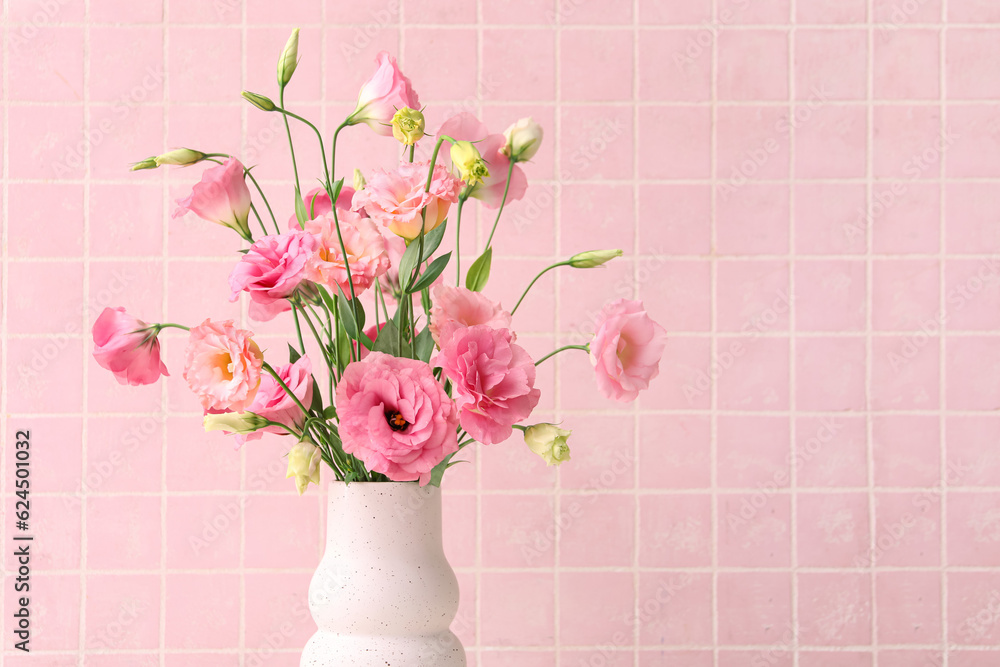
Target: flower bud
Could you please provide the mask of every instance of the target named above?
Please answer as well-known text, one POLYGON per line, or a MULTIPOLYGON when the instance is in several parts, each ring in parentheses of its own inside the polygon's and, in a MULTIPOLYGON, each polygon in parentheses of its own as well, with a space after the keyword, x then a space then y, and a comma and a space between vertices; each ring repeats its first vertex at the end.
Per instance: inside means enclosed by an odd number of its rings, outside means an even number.
POLYGON ((277 108, 272 100, 265 96, 247 91, 243 91, 240 95, 245 99, 258 108, 264 111, 273 111, 277 108))
POLYGON ((395 112, 391 122, 393 135, 396 139, 405 145, 412 145, 424 137, 425 121, 424 116, 421 111, 407 107, 403 107, 395 112))
POLYGON ((205 159, 206 155, 198 151, 186 148, 179 148, 153 158, 157 166, 170 165, 174 165, 185 166, 197 163, 205 159))
POLYGON ((530 450, 543 458, 548 465, 558 465, 565 461, 570 459, 570 451, 566 441, 572 432, 568 430, 561 429, 550 423, 540 423, 526 428, 524 432, 524 440, 530 450))
POLYGON ((206 432, 221 430, 228 433, 247 434, 268 426, 267 420, 252 412, 240 412, 210 413, 205 415, 203 421, 204 428, 206 432))
POLYGON ((516 162, 528 161, 538 152, 543 136, 543 128, 531 118, 527 117, 519 120, 510 126, 504 133, 507 143, 503 150, 504 154, 516 162))
POLYGON ((487 165, 474 145, 468 141, 455 141, 452 146, 450 152, 453 164, 458 169, 461 179, 466 183, 471 186, 481 182, 490 175, 487 165))
POLYGON ((355 191, 359 191, 363 189, 368 184, 363 174, 360 169, 356 168, 355 167, 353 175, 353 187, 355 191))
POLYGON ((581 252, 575 255, 568 260, 571 267, 578 268, 594 268, 600 266, 613 259, 623 255, 622 249, 611 249, 609 250, 597 250, 581 252))
POLYGON ((298 59, 299 28, 295 28, 289 38, 279 59, 277 66, 277 79, 279 84, 282 88, 288 84, 297 67, 298 59))
POLYGON ((131 171, 143 170, 148 169, 154 169, 159 166, 156 161, 156 157, 151 157, 146 159, 132 164, 130 168, 131 171))
POLYGON ((300 496, 304 493, 310 482, 318 485, 320 481, 320 463, 322 459, 321 450, 309 441, 299 441, 288 453, 288 466, 286 478, 294 478, 300 496))

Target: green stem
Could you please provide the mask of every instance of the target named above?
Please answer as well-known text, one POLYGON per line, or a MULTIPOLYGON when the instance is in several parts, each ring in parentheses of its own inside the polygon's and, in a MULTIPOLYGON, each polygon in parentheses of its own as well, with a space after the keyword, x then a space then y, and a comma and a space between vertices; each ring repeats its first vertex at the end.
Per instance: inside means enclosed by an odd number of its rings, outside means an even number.
MULTIPOLYGON (((330 166, 330 170, 329 174, 335 178, 336 152, 338 137, 341 130, 348 126, 347 121, 346 121, 337 127, 333 134, 331 151, 330 166)), ((324 164, 326 162, 324 154, 324 164)))
POLYGON ((176 328, 181 329, 186 331, 190 331, 190 327, 185 326, 180 324, 172 323, 159 323, 153 326, 157 329, 157 334, 161 329, 168 328, 176 328))
MULTIPOLYGON (((297 191, 301 192, 301 190, 294 148, 287 115, 282 114, 286 132, 288 139, 293 170, 297 191)), ((279 97, 279 103, 280 107, 284 108, 284 95, 285 87, 283 84, 280 88, 279 97)))
MULTIPOLYGON (((261 187, 256 179, 252 174, 250 170, 245 168, 245 173, 250 179, 258 191, 266 207, 274 225, 276 231, 279 235, 281 231, 271 207, 261 187)), ((263 222, 260 223, 265 232, 265 235, 269 235, 263 222)), ((260 219, 259 214, 257 219, 260 219)))
POLYGON ((293 303, 293 309, 292 309, 296 331, 297 336, 302 354, 304 355, 306 354, 306 350, 304 342, 302 335, 300 323, 298 314, 298 310, 293 303))
POLYGON ((415 144, 411 144, 409 147, 409 163, 413 163, 414 159, 415 149, 415 144))
POLYGON ((502 213, 504 208, 508 193, 513 169, 516 163, 514 160, 511 160, 508 167, 507 176, 502 200, 494 223, 486 245, 487 250, 490 246, 502 213))
POLYGON ((320 345, 320 349, 324 356, 324 360, 327 364, 329 366, 331 362, 330 356, 327 354, 326 349, 321 337, 311 319, 305 307, 301 307, 301 311, 304 318, 318 344, 320 345))
MULTIPOLYGON (((266 237, 269 233, 261 217, 254 204, 251 203, 250 209, 254 214, 260 225, 264 235, 266 237)), ((242 237, 252 244, 254 242, 252 236, 253 235, 242 237)))
POLYGON ((541 363, 550 358, 563 351, 573 349, 577 349, 589 352, 589 347, 586 345, 566 345, 555 350, 546 355, 534 363, 537 366, 541 364, 541 363))
POLYGON ((468 197, 464 191, 459 197, 456 215, 456 242, 455 253, 457 280, 456 285, 461 287, 461 266, 460 257, 461 251, 460 244, 461 216, 464 204, 468 197))
POLYGON ((566 266, 571 263, 568 261, 563 261, 552 265, 539 272, 524 291, 511 312, 512 316, 514 314, 530 290, 534 285, 544 274, 553 269, 562 266, 566 266))

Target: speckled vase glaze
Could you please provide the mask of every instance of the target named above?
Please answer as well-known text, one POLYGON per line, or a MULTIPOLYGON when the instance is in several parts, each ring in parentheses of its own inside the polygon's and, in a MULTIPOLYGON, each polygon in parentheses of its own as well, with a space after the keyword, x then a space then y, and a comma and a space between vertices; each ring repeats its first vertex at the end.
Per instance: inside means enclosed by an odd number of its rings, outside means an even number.
POLYGON ((466 667, 464 648, 449 628, 458 610, 459 594, 457 579, 443 552, 440 488, 409 483, 330 483, 326 551, 309 587, 309 607, 319 630, 306 645, 299 667, 466 667))

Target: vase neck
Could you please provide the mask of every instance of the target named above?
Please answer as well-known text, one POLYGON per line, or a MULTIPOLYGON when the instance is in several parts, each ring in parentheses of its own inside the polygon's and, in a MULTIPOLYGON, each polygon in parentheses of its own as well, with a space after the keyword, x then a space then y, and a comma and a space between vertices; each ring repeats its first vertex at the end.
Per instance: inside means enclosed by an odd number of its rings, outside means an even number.
POLYGON ((373 549, 399 548, 407 544, 414 548, 441 545, 441 500, 439 488, 430 486, 421 487, 412 483, 351 483, 333 482, 329 487, 328 522, 327 545, 344 542, 346 536, 352 536, 350 542, 356 546, 373 549), (365 536, 360 546, 357 536, 365 536))

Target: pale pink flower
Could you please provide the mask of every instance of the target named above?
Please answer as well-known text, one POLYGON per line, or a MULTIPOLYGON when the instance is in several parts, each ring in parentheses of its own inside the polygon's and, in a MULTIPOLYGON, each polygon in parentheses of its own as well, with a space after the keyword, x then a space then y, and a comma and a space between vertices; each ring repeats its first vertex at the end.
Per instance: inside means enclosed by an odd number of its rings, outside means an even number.
POLYGON ((150 325, 130 315, 121 307, 104 309, 93 324, 92 331, 94 345, 93 356, 100 366, 112 372, 120 384, 139 385, 150 384, 158 380, 161 375, 165 376, 170 375, 160 358, 160 347, 157 338, 149 331, 141 331, 150 325))
MULTIPOLYGON (((481 200, 487 207, 498 208, 503 199, 510 159, 505 153, 508 141, 502 133, 490 133, 487 127, 472 114, 468 112, 461 112, 445 121, 438 131, 438 135, 446 135, 456 140, 473 142, 488 167, 489 176, 475 186, 471 193, 471 197, 481 200)), ((519 165, 515 165, 512 172, 506 202, 522 199, 527 187, 527 179, 519 165)))
POLYGON ((360 458, 369 470, 384 474, 394 481, 429 481, 431 470, 447 456, 458 449, 457 435, 458 415, 455 405, 435 378, 430 366, 420 361, 373 352, 365 359, 348 365, 337 387, 336 402, 344 451, 360 458))
POLYGON ((190 211, 195 213, 202 219, 234 229, 246 239, 251 239, 248 222, 251 205, 251 196, 245 181, 244 166, 234 158, 229 158, 223 164, 206 169, 199 183, 194 186, 190 195, 186 199, 177 199, 178 206, 173 213, 174 219, 190 211))
POLYGON ((183 375, 192 391, 199 396, 204 410, 244 412, 253 400, 260 385, 263 356, 258 346, 252 339, 252 332, 237 328, 231 320, 215 322, 207 318, 202 324, 190 330, 188 343, 185 353, 185 367, 183 375))
POLYGON ((639 391, 648 388, 650 381, 658 375, 659 363, 665 348, 667 336, 665 329, 649 317, 640 301, 618 299, 604 307, 598 317, 596 333, 590 344, 590 358, 595 368, 598 387, 607 398, 623 402, 633 401, 637 396, 639 391))
POLYGON ((345 266, 344 255, 337 232, 337 222, 332 214, 325 214, 306 223, 306 230, 317 238, 319 247, 308 264, 305 275, 308 280, 326 285, 336 291, 339 286, 347 298, 351 298, 351 283, 353 283, 355 294, 360 294, 374 283, 377 278, 386 273, 389 267, 389 261, 382 234, 374 222, 351 211, 338 211, 339 225, 350 271, 350 279, 345 266))
POLYGON ((460 287, 441 285, 433 289, 433 305, 430 315, 429 327, 433 338, 438 347, 444 347, 457 330, 477 325, 485 325, 500 329, 508 329, 511 324, 512 316, 497 303, 490 300, 480 293, 460 287))
POLYGON ((248 292, 251 298, 249 313, 252 318, 259 321, 267 321, 290 308, 287 298, 295 293, 304 279, 307 266, 319 248, 319 241, 313 234, 300 230, 264 237, 255 242, 234 268, 229 277, 229 282, 232 292, 230 300, 237 301, 242 290, 248 292))
POLYGON ((508 329, 496 329, 483 324, 457 330, 432 362, 433 366, 440 366, 455 388, 457 405, 460 410, 460 424, 473 438, 485 445, 501 442, 510 437, 513 425, 527 419, 539 401, 540 391, 534 387, 536 367, 529 354, 513 341, 513 336, 508 329))
POLYGON ((346 122, 351 125, 365 123, 380 135, 392 136, 391 121, 397 109, 405 107, 420 109, 418 97, 412 87, 410 80, 399 70, 395 59, 383 50, 376 57, 377 70, 373 75, 361 88, 356 108, 348 118, 346 122))
MULTIPOLYGON (((252 402, 245 409, 268 420, 289 426, 301 428, 306 416, 292 397, 286 392, 270 374, 266 373, 262 376, 259 388, 252 402)), ((275 371, 304 406, 308 407, 312 404, 314 388, 311 363, 308 357, 303 356, 294 363, 276 367, 275 371)), ((288 433, 285 429, 275 426, 269 426, 247 434, 237 434, 235 438, 238 448, 248 441, 260 439, 265 432, 283 435, 288 433)))
POLYGON ((426 234, 437 227, 446 219, 451 204, 458 201, 461 184, 442 164, 435 165, 430 190, 425 192, 429 161, 414 163, 402 163, 394 171, 374 170, 370 176, 365 188, 355 193, 352 205, 353 210, 365 210, 368 215, 395 234, 407 240, 416 239, 420 234, 422 225, 426 234), (421 212, 426 206, 426 215, 423 219, 421 212))
MULTIPOLYGON (((315 218, 332 212, 329 196, 324 188, 318 187, 303 195, 303 202, 307 218, 315 218)), ((351 209, 351 204, 355 191, 353 187, 344 185, 338 196, 337 202, 338 216, 342 211, 351 209)), ((294 213, 288 220, 287 226, 288 230, 300 230, 304 227, 299 224, 297 217, 294 213)))

